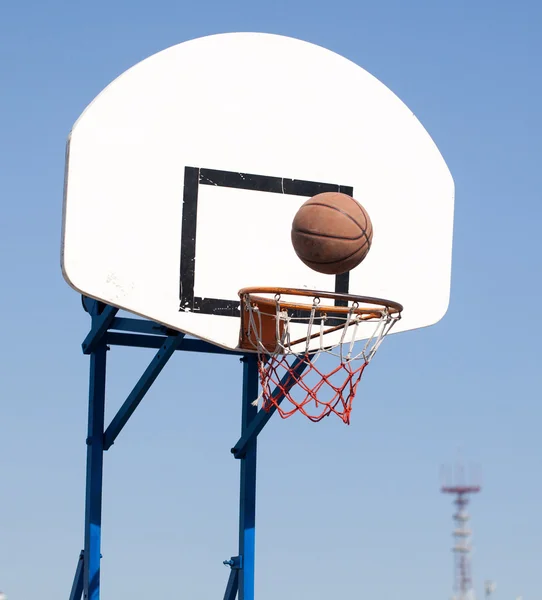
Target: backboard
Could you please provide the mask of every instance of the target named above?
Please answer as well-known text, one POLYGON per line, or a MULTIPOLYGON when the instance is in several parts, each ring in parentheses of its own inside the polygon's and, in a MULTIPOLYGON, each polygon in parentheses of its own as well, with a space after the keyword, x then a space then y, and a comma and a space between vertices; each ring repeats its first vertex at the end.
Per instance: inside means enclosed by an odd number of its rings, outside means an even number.
POLYGON ((404 304, 403 317, 393 332, 429 326, 440 320, 447 310, 450 288, 454 190, 452 177, 436 145, 410 110, 386 87, 358 65, 319 46, 283 36, 255 33, 232 33, 199 38, 162 51, 126 71, 97 96, 74 125, 68 140, 63 221, 62 268, 65 279, 78 292, 227 348, 237 348, 239 336, 239 289, 248 286, 276 286, 347 292, 390 299, 404 304), (298 208, 308 198, 322 191, 342 191, 362 202, 374 224, 373 247, 364 262, 349 273, 337 276, 315 273, 297 258, 290 242, 291 223, 298 208))

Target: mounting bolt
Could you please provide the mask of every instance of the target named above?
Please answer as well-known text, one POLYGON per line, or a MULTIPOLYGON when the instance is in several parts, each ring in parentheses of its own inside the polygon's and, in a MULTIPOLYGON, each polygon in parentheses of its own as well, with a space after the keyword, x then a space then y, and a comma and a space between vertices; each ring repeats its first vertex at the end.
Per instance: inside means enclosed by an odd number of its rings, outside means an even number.
POLYGON ((242 568, 241 561, 241 557, 239 556, 234 556, 236 557, 232 557, 228 560, 223 561, 223 564, 230 567, 232 569, 240 569, 242 568))

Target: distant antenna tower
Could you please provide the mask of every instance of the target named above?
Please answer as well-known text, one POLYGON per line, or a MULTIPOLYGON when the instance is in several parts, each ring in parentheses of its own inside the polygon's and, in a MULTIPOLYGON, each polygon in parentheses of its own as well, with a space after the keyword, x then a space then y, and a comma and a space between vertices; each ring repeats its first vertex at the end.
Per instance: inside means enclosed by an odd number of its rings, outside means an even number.
POLYGON ((451 494, 455 496, 454 504, 456 505, 456 510, 453 516, 455 527, 453 532, 454 542, 453 550, 454 554, 454 582, 455 600, 473 600, 474 596, 471 569, 471 548, 470 543, 471 531, 468 525, 470 518, 467 511, 470 495, 481 491, 480 485, 466 484, 463 475, 463 468, 459 465, 455 478, 450 477, 450 481, 444 483, 441 488, 442 493, 451 494))

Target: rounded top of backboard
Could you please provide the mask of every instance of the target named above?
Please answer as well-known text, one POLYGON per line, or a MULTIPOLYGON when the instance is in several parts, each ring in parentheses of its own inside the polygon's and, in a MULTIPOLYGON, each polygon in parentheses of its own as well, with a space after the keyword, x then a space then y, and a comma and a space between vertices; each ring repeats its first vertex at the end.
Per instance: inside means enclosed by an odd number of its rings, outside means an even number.
POLYGON ((230 33, 195 39, 161 51, 126 71, 99 94, 74 125, 68 143, 64 213, 62 267, 67 282, 82 293, 229 348, 237 347, 239 330, 238 289, 248 286, 300 287, 392 298, 406 307, 397 331, 435 324, 446 311, 449 298, 454 189, 452 178, 435 144, 412 112, 382 83, 348 59, 314 44, 274 34, 230 33), (324 191, 343 192, 359 200, 369 213, 375 230, 371 252, 359 267, 341 276, 322 275, 309 269, 297 258, 289 240, 292 217, 307 198, 324 191))

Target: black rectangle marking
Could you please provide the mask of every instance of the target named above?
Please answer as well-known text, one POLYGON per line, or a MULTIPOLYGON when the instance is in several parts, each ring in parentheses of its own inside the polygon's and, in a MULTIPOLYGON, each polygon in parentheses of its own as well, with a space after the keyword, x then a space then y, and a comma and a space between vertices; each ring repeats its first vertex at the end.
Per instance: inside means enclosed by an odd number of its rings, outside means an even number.
POLYGON ((200 171, 199 183, 203 185, 208 185, 256 191, 311 197, 320 193, 329 192, 341 192, 352 196, 353 191, 352 187, 333 184, 260 175, 245 173, 239 173, 202 168, 200 171))
MULTIPOLYGON (((353 196, 353 187, 335 184, 252 174, 193 167, 185 167, 181 236, 180 287, 180 311, 188 310, 205 314, 214 314, 237 317, 240 315, 240 299, 203 298, 195 296, 196 237, 197 225, 198 191, 199 185, 206 185, 256 191, 285 194, 309 198, 323 192, 338 192, 353 196)), ((335 292, 348 293, 349 285, 349 273, 336 276, 335 282, 335 292)), ((345 301, 336 301, 336 305, 347 305, 345 301)))
POLYGON ((194 310, 195 255, 196 249, 197 214, 199 179, 199 169, 186 166, 184 180, 182 220, 181 239, 180 282, 180 310, 194 310))

